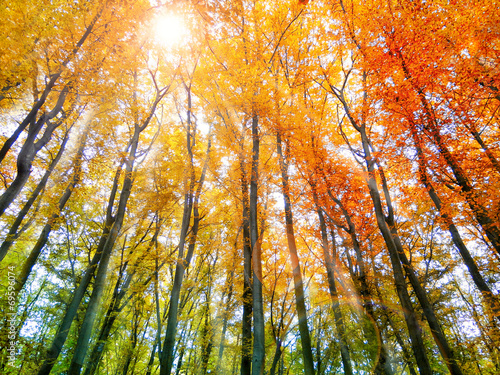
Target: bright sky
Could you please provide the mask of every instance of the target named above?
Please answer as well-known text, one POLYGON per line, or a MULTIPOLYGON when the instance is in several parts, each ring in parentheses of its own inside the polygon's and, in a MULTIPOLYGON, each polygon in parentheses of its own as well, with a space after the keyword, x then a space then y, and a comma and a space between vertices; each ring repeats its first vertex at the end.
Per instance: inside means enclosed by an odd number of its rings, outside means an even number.
POLYGON ((172 13, 161 16, 157 18, 155 34, 158 41, 166 47, 171 47, 176 44, 180 43, 183 38, 187 33, 186 28, 182 19, 179 15, 171 14, 172 13))

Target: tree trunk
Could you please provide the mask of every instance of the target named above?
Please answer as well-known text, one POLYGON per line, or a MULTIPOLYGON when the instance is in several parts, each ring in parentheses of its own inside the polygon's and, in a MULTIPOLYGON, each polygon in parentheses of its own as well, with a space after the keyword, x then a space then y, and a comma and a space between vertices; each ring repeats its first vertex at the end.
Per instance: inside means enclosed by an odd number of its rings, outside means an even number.
POLYGON ((18 214, 7 235, 4 241, 0 247, 0 263, 14 242, 25 229, 26 225, 20 230, 18 230, 26 216, 41 192, 45 189, 46 184, 49 178, 62 156, 64 152, 66 144, 69 138, 69 129, 65 134, 65 135, 57 154, 52 161, 34 190, 18 214))
MULTIPOLYGON (((359 271, 357 274, 351 272, 354 282, 356 288, 362 301, 363 308, 369 320, 365 326, 365 330, 368 340, 372 340, 375 338, 378 344, 378 361, 375 368, 375 375, 382 374, 393 375, 394 373, 388 357, 384 341, 379 328, 375 314, 373 303, 374 298, 372 297, 368 283, 365 264, 362 254, 360 244, 357 238, 356 229, 349 213, 340 200, 336 198, 328 191, 329 195, 340 208, 347 222, 347 228, 343 226, 341 228, 348 233, 351 238, 352 244, 356 255, 356 259, 359 271)), ((333 228, 332 230, 332 244, 334 241, 333 228)))
POLYGON ((401 261, 404 266, 405 273, 408 277, 422 308, 431 329, 432 334, 443 358, 449 370, 452 375, 463 375, 444 334, 430 302, 427 297, 427 294, 421 284, 403 249, 397 230, 394 219, 394 212, 387 182, 382 167, 379 168, 381 176, 388 214, 385 219, 389 227, 401 261))
POLYGON ((17 173, 15 178, 10 185, 0 197, 0 216, 2 216, 6 210, 18 195, 30 176, 32 164, 37 154, 49 141, 54 131, 64 120, 64 118, 53 123, 48 120, 53 118, 61 111, 69 90, 67 85, 61 92, 57 104, 49 114, 45 114, 38 120, 34 129, 30 129, 28 136, 19 153, 17 160, 17 173), (44 125, 47 124, 43 135, 39 140, 35 142, 37 135, 44 125))
MULTIPOLYGON (((6 141, 0 150, 0 164, 2 163, 6 155, 21 133, 25 130, 27 126, 35 120, 39 110, 44 104, 48 96, 51 92, 56 82, 60 77, 63 71, 76 55, 88 37, 92 32, 97 22, 101 16, 105 6, 103 6, 92 20, 82 36, 66 59, 63 62, 50 77, 50 79, 45 86, 43 93, 33 106, 31 110, 24 120, 21 123, 10 138, 6 141)), ((49 116, 53 113, 49 112, 49 116)))
MULTIPOLYGON (((393 322, 390 314, 391 314, 383 297, 378 284, 374 283, 375 290, 377 298, 381 307, 381 312, 391 327, 397 342, 400 347, 402 351, 403 359, 406 363, 409 369, 410 375, 416 375, 413 361, 411 357, 411 354, 407 348, 401 335, 395 326, 393 322)), ((382 276, 380 274, 376 269, 374 255, 372 254, 371 258, 370 258, 374 272, 375 280, 382 280, 382 276)))
POLYGON ((248 185, 246 167, 241 152, 240 159, 241 181, 243 216, 243 244, 244 266, 243 295, 242 339, 242 352, 240 370, 240 375, 250 375, 252 362, 252 309, 253 305, 252 286, 252 250, 250 236, 250 219, 249 208, 248 185))
POLYGON ((213 347, 213 338, 214 334, 212 324, 210 320, 210 294, 211 285, 208 285, 209 291, 207 294, 205 305, 203 313, 204 317, 204 322, 202 330, 201 345, 201 371, 202 375, 206 375, 208 370, 208 365, 210 357, 213 347))
POLYGON ((252 253, 253 275, 253 313, 254 333, 252 367, 252 375, 263 375, 265 362, 265 326, 263 306, 262 285, 262 266, 260 242, 258 228, 258 216, 257 199, 258 201, 259 157, 260 143, 258 125, 258 117, 255 113, 252 117, 252 162, 250 188, 249 216, 250 222, 250 234, 252 253))
MULTIPOLYGON (((461 192, 473 213, 477 221, 484 231, 487 237, 498 254, 500 254, 500 230, 498 224, 488 215, 488 211, 480 202, 480 198, 460 165, 443 140, 437 120, 433 114, 432 108, 427 99, 423 90, 415 85, 410 72, 400 51, 399 50, 398 55, 405 76, 412 85, 413 88, 417 93, 421 103, 424 115, 424 128, 433 140, 443 158, 452 171, 457 185, 460 186, 461 192)), ((414 128, 413 120, 410 120, 410 126, 414 128)), ((412 129, 413 133, 417 129, 412 129)))
POLYGON ((425 347, 423 342, 421 329, 409 296, 398 250, 391 232, 386 222, 382 207, 381 199, 377 184, 374 175, 374 160, 370 152, 369 143, 364 126, 360 130, 368 172, 367 183, 373 203, 375 211, 376 220, 385 242, 389 253, 394 275, 394 281, 397 292, 411 339, 412 349, 416 359, 421 375, 432 375, 432 371, 425 351, 425 347))
POLYGON ((318 215, 321 233, 323 254, 325 262, 325 266, 327 271, 327 276, 330 293, 332 300, 332 306, 334 313, 335 325, 336 325, 340 347, 341 357, 345 375, 352 375, 353 373, 349 350, 346 339, 346 331, 343 317, 338 298, 334 272, 335 266, 330 255, 326 226, 322 210, 319 205, 318 199, 315 187, 312 184, 312 191, 318 215))
POLYGON ((66 310, 65 314, 56 334, 49 349, 48 350, 43 363, 37 374, 38 375, 49 375, 60 353, 68 335, 72 323, 76 315, 81 301, 86 291, 98 263, 100 259, 101 253, 99 250, 104 246, 104 242, 110 229, 105 228, 106 234, 101 237, 100 245, 92 259, 91 263, 87 268, 82 277, 79 285, 73 294, 71 302, 66 310))
POLYGON ((225 342, 231 305, 233 293, 234 279, 234 267, 236 259, 237 237, 235 243, 235 253, 233 259, 233 269, 231 270, 227 279, 226 290, 227 288, 227 294, 224 309, 222 313, 222 326, 221 337, 219 347, 217 363, 216 368, 216 374, 221 374, 221 364, 225 347, 225 342))
MULTIPOLYGON (((178 260, 176 266, 174 279, 171 294, 167 320, 167 326, 162 350, 160 354, 160 375, 170 375, 173 366, 175 339, 177 327, 180 295, 184 274, 186 269, 189 265, 193 254, 197 236, 199 224, 201 218, 198 212, 198 204, 202 189, 203 184, 208 166, 209 156, 211 144, 209 135, 209 141, 207 147, 206 157, 198 185, 195 197, 193 195, 195 180, 194 169, 193 152, 192 148, 194 143, 192 139, 190 118, 191 114, 191 92, 189 86, 188 91, 188 112, 187 147, 190 160, 189 168, 190 170, 190 181, 185 195, 183 217, 181 227, 181 233, 178 248, 178 260), (191 237, 188 247, 188 251, 184 259, 184 249, 187 237, 192 211, 194 214, 191 237)), ((185 182, 187 185, 187 177, 185 182)))
POLYGON ((134 315, 132 325, 133 325, 131 335, 130 342, 131 340, 131 347, 126 349, 126 354, 125 361, 123 366, 122 375, 127 375, 127 373, 131 363, 135 348, 136 348, 138 339, 137 340, 138 335, 139 323, 139 313, 136 308, 135 310, 134 308, 134 315))
POLYGON ((496 297, 482 276, 476 264, 467 247, 463 241, 458 230, 454 224, 452 218, 443 210, 442 203, 429 178, 426 169, 424 155, 415 128, 412 123, 411 130, 417 153, 419 166, 419 177, 421 182, 424 186, 440 215, 448 227, 452 240, 459 252, 464 262, 475 285, 482 294, 487 305, 492 310, 495 317, 500 320, 500 305, 496 297))
POLYGON ((141 127, 136 125, 134 131, 129 152, 128 159, 125 163, 126 167, 125 177, 123 183, 114 222, 102 250, 102 254, 100 259, 96 276, 92 292, 78 338, 73 357, 68 371, 68 375, 79 375, 86 356, 94 322, 96 318, 102 295, 106 285, 107 270, 113 248, 121 229, 124 219, 127 205, 130 195, 133 183, 133 171, 135 159, 141 131, 141 127))
POLYGON ((302 352, 304 363, 304 371, 305 375, 314 375, 314 361, 312 353, 312 348, 307 318, 307 311, 305 303, 305 299, 303 281, 295 240, 293 224, 293 217, 290 199, 288 168, 287 162, 284 158, 282 148, 281 134, 278 129, 277 138, 277 150, 279 158, 280 170, 281 168, 282 191, 284 202, 286 233, 292 268, 297 312, 298 316, 298 321, 302 347, 302 352))
POLYGON ((117 170, 115 175, 112 190, 108 202, 104 226, 98 246, 90 264, 85 271, 78 286, 72 296, 72 299, 65 313, 61 323, 49 349, 48 350, 43 363, 37 374, 38 375, 49 375, 60 353, 68 335, 72 323, 77 313, 79 306, 97 266, 99 262, 111 228, 115 219, 112 214, 112 210, 114 205, 119 179, 121 172, 121 164, 117 170))
MULTIPOLYGON (((122 303, 122 301, 128 291, 137 266, 137 265, 141 263, 145 256, 150 250, 156 241, 159 234, 160 227, 158 225, 148 247, 143 256, 138 259, 133 266, 131 272, 127 271, 124 281, 122 283, 122 276, 126 269, 126 263, 119 276, 114 288, 112 297, 102 325, 100 331, 89 358, 87 367, 84 372, 84 375, 94 375, 98 367, 106 344, 115 321, 122 310, 128 303, 132 296, 131 296, 122 303)), ((149 278, 144 282, 144 286, 148 284, 151 278, 149 278)))
POLYGON ((88 129, 84 134, 74 159, 73 166, 73 177, 59 200, 56 212, 49 218, 40 235, 35 245, 31 251, 28 257, 22 266, 21 271, 16 280, 17 281, 15 285, 16 295, 23 288, 37 260, 49 238, 51 232, 54 225, 72 194, 76 186, 81 181, 81 167, 83 154, 88 134, 88 129))

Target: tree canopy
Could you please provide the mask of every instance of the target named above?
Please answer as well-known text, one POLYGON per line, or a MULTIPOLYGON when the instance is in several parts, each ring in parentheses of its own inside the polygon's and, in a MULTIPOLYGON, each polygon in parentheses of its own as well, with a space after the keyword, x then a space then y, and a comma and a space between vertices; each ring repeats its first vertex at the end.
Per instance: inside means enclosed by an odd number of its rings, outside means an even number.
POLYGON ((204 374, 234 375, 351 374, 499 374, 500 368, 500 4, 497 0, 457 1, 387 0, 383 1, 325 0, 250 1, 174 0, 33 1, 4 1, 0 6, 0 286, 0 374, 204 374))

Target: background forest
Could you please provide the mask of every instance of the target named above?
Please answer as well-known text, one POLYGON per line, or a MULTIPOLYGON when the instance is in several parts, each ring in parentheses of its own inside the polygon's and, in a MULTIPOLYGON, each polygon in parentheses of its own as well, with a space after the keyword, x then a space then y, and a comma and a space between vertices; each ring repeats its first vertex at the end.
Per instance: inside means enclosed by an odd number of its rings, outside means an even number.
POLYGON ((500 3, 496 0, 339 0, 323 1, 101 0, 4 1, 0 5, 0 356, 0 374, 221 374, 259 375, 366 374, 500 374, 500 3))

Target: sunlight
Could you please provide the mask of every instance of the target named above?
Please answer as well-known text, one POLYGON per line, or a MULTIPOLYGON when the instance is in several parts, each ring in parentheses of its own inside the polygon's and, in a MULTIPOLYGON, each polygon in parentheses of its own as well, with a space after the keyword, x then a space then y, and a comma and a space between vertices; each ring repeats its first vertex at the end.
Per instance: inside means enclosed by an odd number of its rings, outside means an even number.
POLYGON ((186 33, 186 28, 184 23, 181 17, 177 15, 172 14, 168 14, 162 16, 157 19, 155 33, 158 42, 167 47, 171 47, 181 42, 186 33))

